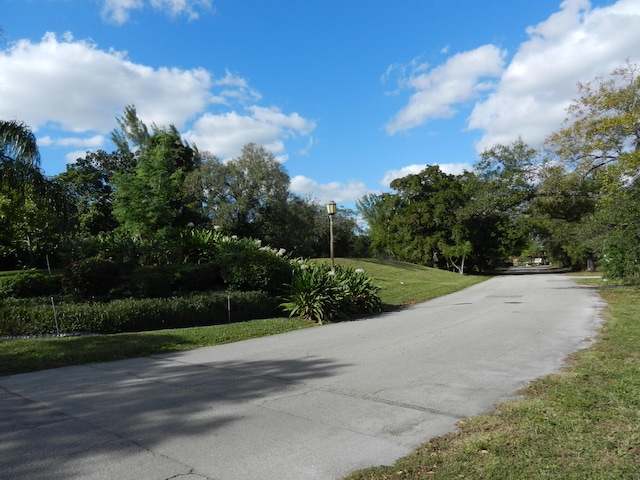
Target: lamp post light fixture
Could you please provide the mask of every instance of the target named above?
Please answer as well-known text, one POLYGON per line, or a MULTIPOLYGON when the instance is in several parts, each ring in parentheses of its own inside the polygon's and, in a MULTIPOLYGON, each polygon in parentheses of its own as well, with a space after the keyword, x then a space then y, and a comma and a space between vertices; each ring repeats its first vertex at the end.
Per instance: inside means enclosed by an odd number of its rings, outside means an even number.
POLYGON ((335 272, 334 257, 334 249, 333 226, 333 217, 336 213, 337 207, 336 203, 332 199, 326 206, 326 207, 330 222, 330 254, 331 268, 331 272, 335 272))

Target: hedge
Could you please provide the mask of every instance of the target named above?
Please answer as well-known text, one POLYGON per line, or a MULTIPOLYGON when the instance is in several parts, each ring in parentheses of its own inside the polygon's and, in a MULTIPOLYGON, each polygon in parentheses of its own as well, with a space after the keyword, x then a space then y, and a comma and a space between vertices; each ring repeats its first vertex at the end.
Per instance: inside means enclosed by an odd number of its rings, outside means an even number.
MULTIPOLYGON (((264 292, 255 291, 251 292, 218 292, 181 297, 134 299, 119 299, 104 303, 98 302, 75 303, 70 301, 62 301, 55 305, 59 331, 66 333, 116 333, 223 324, 229 322, 228 304, 231 305, 231 322, 237 322, 274 316, 278 313, 276 301, 264 292)), ((51 299, 6 299, 0 305, 0 336, 18 336, 56 334, 57 330, 51 299)))
POLYGON ((18 297, 22 298, 47 295, 56 295, 60 293, 61 289, 61 275, 55 275, 51 276, 38 272, 34 272, 26 271, 4 276, 0 276, 0 298, 18 297))

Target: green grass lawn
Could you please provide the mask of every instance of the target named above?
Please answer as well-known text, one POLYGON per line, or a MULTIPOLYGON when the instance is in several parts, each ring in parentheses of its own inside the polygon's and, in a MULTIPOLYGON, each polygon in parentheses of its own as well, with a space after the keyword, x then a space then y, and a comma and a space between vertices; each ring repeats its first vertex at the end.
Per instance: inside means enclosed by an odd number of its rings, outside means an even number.
POLYGON ((594 345, 571 356, 570 367, 560 373, 532 382, 523 392, 520 400, 497 405, 497 414, 478 416, 460 422, 458 432, 428 441, 412 454, 399 460, 392 466, 364 470, 348 476, 347 480, 432 479, 591 479, 640 479, 640 289, 636 287, 603 288, 601 295, 608 304, 606 321, 599 339, 594 345))
POLYGON ((383 304, 395 306, 407 305, 425 301, 457 291, 487 279, 487 277, 461 275, 438 269, 434 269, 403 262, 387 260, 367 259, 347 259, 337 258, 334 263, 354 268, 361 268, 373 279, 375 284, 381 287, 380 296, 383 304))
MULTIPOLYGON (((79 337, 0 340, 0 376, 65 366, 146 356, 228 343, 315 326, 299 318, 274 318, 224 325, 121 334, 79 337)), ((335 262, 357 268, 363 268, 381 289, 380 294, 383 302, 388 306, 399 306, 419 302, 461 289, 486 279, 482 277, 467 277, 439 270, 398 262, 366 260, 337 259, 335 262)))

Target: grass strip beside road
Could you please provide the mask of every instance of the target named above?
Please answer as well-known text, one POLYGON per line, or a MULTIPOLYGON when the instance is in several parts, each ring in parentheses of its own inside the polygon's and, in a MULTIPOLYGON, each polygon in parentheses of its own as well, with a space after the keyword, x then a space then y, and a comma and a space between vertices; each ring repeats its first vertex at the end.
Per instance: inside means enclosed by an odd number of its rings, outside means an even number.
POLYGON ((457 433, 430 440, 410 455, 399 460, 392 466, 363 470, 348 476, 347 480, 434 479, 560 479, 640 479, 640 307, 640 289, 636 287, 603 288, 601 295, 608 304, 605 323, 596 344, 570 356, 570 366, 560 373, 534 381, 523 391, 521 399, 496 406, 498 413, 470 418, 460 422, 457 433))
POLYGON ((311 323, 298 318, 274 318, 234 323, 223 325, 132 333, 67 337, 0 340, 0 376, 66 366, 118 360, 186 350, 215 345, 219 345, 311 327, 311 323))
MULTIPOLYGON (((135 333, 73 337, 0 340, 0 375, 9 375, 65 366, 133 358, 223 344, 310 327, 314 325, 298 318, 274 318, 222 325, 135 333)), ((444 271, 400 262, 389 261, 336 259, 337 263, 357 268, 363 268, 381 289, 380 293, 383 303, 388 306, 399 306, 420 302, 461 289, 486 279, 486 277, 467 277, 444 271)))

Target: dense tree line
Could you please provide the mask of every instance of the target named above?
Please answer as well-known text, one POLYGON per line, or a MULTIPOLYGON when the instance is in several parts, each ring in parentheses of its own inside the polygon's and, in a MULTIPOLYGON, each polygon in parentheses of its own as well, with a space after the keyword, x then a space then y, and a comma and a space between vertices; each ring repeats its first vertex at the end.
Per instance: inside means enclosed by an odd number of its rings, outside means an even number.
MULTIPOLYGON (((138 118, 135 107, 129 106, 117 121, 119 127, 112 132, 112 139, 117 148, 114 152, 90 152, 67 167, 66 171, 49 179, 43 174, 35 138, 28 126, 18 122, 0 122, 0 262, 2 267, 43 266, 46 259, 63 264, 72 260, 107 253, 123 261, 130 261, 133 255, 139 263, 172 263, 189 261, 189 250, 198 232, 220 230, 229 235, 258 239, 275 248, 283 248, 292 256, 329 256, 328 220, 324 206, 289 192, 290 179, 285 169, 268 150, 254 144, 247 144, 238 157, 226 162, 184 141, 175 127, 148 126, 138 118)), ((354 256, 365 252, 354 212, 342 208, 334 221, 336 255, 354 256)))
MULTIPOLYGON (((637 65, 627 62, 607 77, 578 84, 578 95, 569 108, 566 123, 550 135, 538 151, 520 139, 508 145, 497 145, 483 152, 471 171, 452 176, 434 166, 391 182, 393 192, 368 195, 356 202, 358 212, 370 226, 366 235, 359 229, 355 211, 340 210, 334 220, 336 256, 375 255, 464 272, 493 270, 511 257, 545 254, 557 265, 578 268, 601 268, 612 277, 634 278, 640 275, 640 79, 637 65)), ((298 256, 328 256, 329 241, 325 206, 290 193, 288 173, 272 154, 259 145, 247 144, 238 157, 225 162, 183 140, 174 126, 145 125, 131 105, 116 119, 118 126, 111 135, 116 151, 88 153, 52 179, 42 175, 35 138, 27 126, 19 122, 0 122, 0 261, 4 267, 42 264, 47 253, 61 262, 107 250, 114 255, 136 255, 139 262, 171 263, 188 261, 195 238, 205 239, 207 230, 220 229, 231 235, 254 238, 298 256)))
POLYGON ((358 209, 370 224, 371 246, 376 254, 424 264, 463 271, 463 265, 477 271, 493 270, 509 257, 545 253, 558 266, 593 269, 598 265, 608 276, 627 279, 640 277, 640 80, 638 66, 628 62, 613 71, 609 78, 597 78, 590 82, 578 84, 578 96, 568 109, 565 125, 549 135, 541 149, 537 151, 520 139, 509 145, 497 145, 483 153, 471 172, 456 176, 445 174, 436 167, 428 167, 420 173, 395 180, 391 186, 396 192, 367 196, 358 202, 358 209))

